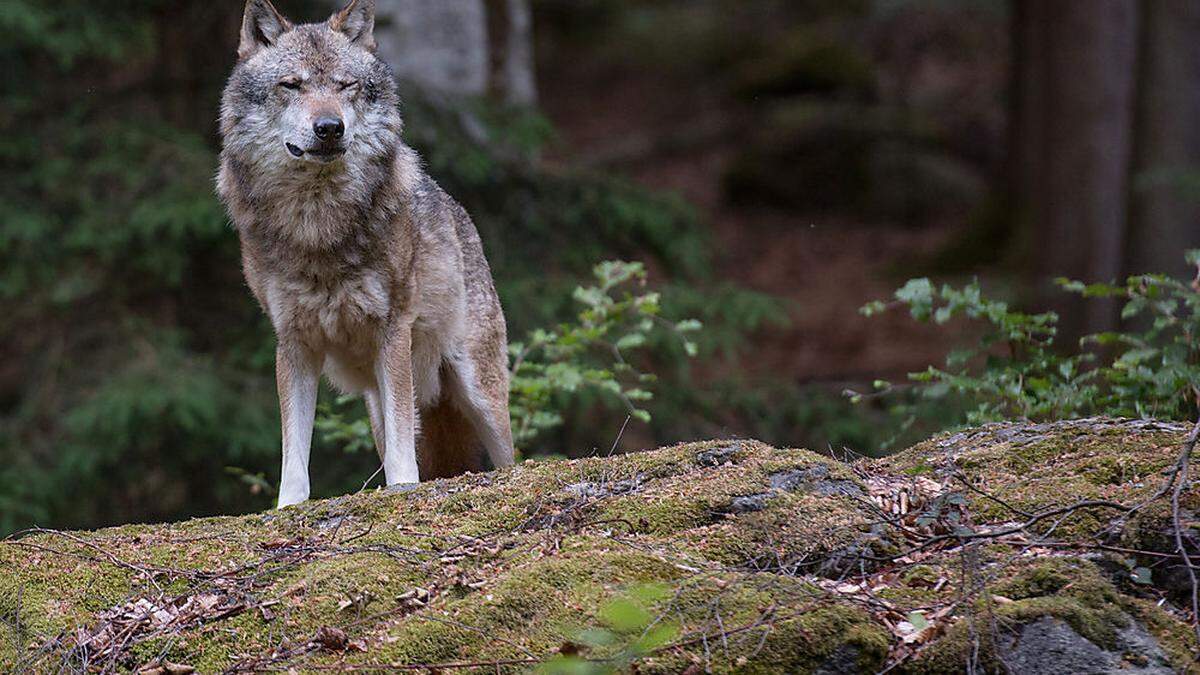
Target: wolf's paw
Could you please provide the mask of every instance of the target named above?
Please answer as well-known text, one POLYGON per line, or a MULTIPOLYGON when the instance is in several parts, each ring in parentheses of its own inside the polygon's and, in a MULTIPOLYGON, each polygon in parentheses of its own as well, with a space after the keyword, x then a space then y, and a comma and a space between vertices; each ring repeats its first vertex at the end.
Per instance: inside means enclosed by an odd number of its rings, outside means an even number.
POLYGON ((414 491, 419 485, 419 483, 397 483, 389 485, 385 488, 389 492, 404 493, 414 491))
POLYGON ((309 498, 309 493, 306 490, 302 491, 281 491, 278 499, 276 508, 279 509, 304 502, 309 498))

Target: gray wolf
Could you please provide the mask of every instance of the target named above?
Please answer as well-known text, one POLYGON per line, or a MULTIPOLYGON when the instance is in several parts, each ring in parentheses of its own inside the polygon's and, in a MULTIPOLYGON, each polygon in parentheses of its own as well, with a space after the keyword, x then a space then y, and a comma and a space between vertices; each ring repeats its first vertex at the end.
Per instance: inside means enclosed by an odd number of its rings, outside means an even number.
POLYGON ((512 465, 505 321, 477 232, 467 213, 424 172, 418 155, 403 143, 399 98, 390 69, 374 54, 374 0, 354 0, 323 23, 294 25, 267 0, 249 0, 245 7, 236 64, 224 90, 219 117, 223 143, 216 186, 240 237, 243 272, 251 291, 269 317, 277 337, 276 375, 282 422, 282 471, 278 502, 280 507, 304 501, 311 495, 308 466, 319 378, 322 371, 339 390, 363 395, 388 486, 398 486, 484 468, 484 454, 496 468, 512 465))

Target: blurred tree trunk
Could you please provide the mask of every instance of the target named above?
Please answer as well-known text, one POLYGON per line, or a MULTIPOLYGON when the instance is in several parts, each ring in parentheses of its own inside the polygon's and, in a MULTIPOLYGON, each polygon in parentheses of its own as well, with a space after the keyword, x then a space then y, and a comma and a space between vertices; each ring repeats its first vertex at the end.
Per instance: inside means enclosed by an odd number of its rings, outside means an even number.
POLYGON ((480 95, 487 92, 490 66, 487 16, 483 0, 377 0, 376 33, 380 56, 391 65, 397 76, 440 92, 463 95, 480 95))
POLYGON ((380 56, 389 63, 399 77, 439 92, 462 95, 494 94, 503 101, 516 105, 533 106, 537 100, 533 53, 533 24, 530 0, 377 0, 377 39, 380 56))
POLYGON ((533 23, 530 0, 488 0, 487 6, 492 48, 492 91, 499 98, 509 104, 530 107, 536 105, 537 97, 533 53, 533 23))
POLYGON ((1045 142, 1046 97, 1048 72, 1048 14, 1045 4, 1036 0, 1015 0, 1012 7, 1010 32, 1011 38, 1012 69, 1010 77, 1007 176, 1008 199, 1022 256, 1030 259, 1037 251, 1032 235, 1035 230, 1038 205, 1045 201, 1045 166, 1042 158, 1045 142))
POLYGON ((1014 43, 1017 48, 1014 134, 1013 187, 1019 192, 1018 213, 1025 213, 1025 240, 1048 305, 1060 312, 1062 332, 1069 337, 1116 326, 1116 303, 1078 300, 1050 288, 1047 281, 1057 275, 1098 281, 1118 278, 1123 271, 1129 170, 1131 160, 1137 32, 1137 0, 1097 0, 1061 2, 1014 0, 1014 43))
POLYGON ((1134 184, 1126 272, 1130 274, 1148 272, 1183 274, 1187 272, 1183 257, 1184 249, 1200 247, 1200 195, 1184 190, 1184 181, 1200 176, 1200 3, 1195 0, 1142 0, 1141 45, 1136 133, 1137 144, 1133 176, 1134 184))

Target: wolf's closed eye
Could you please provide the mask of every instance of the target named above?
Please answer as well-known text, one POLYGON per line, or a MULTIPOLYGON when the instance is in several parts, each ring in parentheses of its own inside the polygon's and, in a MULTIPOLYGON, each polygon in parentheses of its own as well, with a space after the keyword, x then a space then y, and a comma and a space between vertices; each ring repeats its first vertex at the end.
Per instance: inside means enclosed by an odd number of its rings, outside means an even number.
POLYGON ((296 90, 300 89, 301 83, 298 79, 292 79, 291 78, 282 80, 277 84, 281 87, 292 90, 296 90))
POLYGON ((358 80, 351 80, 349 81, 342 81, 337 83, 340 90, 344 91, 356 87, 360 84, 358 80))

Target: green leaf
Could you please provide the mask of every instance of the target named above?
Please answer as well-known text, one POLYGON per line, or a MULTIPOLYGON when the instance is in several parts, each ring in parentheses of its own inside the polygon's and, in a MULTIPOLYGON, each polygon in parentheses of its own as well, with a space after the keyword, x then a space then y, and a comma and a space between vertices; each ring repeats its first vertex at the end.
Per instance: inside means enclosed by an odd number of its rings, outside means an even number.
POLYGON ((673 641, 679 634, 679 628, 675 624, 667 622, 661 622, 648 629, 645 634, 632 645, 631 651, 640 654, 647 654, 667 645, 673 641))
POLYGON ((592 628, 584 630, 577 634, 576 638, 580 642, 587 645, 595 647, 601 647, 618 643, 619 637, 611 631, 600 628, 592 628))
POLYGON ((640 333, 631 333, 621 337, 616 343, 616 347, 621 350, 632 349, 642 346, 646 343, 646 336, 640 333))
POLYGON ((932 305, 934 289, 932 284, 928 278, 910 279, 902 288, 896 291, 895 295, 896 299, 910 306, 910 314, 917 320, 928 320, 932 311, 932 305))
POLYGON ((607 602, 600 610, 599 615, 602 621, 615 631, 619 633, 628 633, 641 630, 651 622, 652 618, 648 611, 630 599, 620 598, 607 602))
POLYGON ((882 301, 873 301, 859 308, 859 313, 865 316, 870 317, 885 312, 888 306, 882 301))

